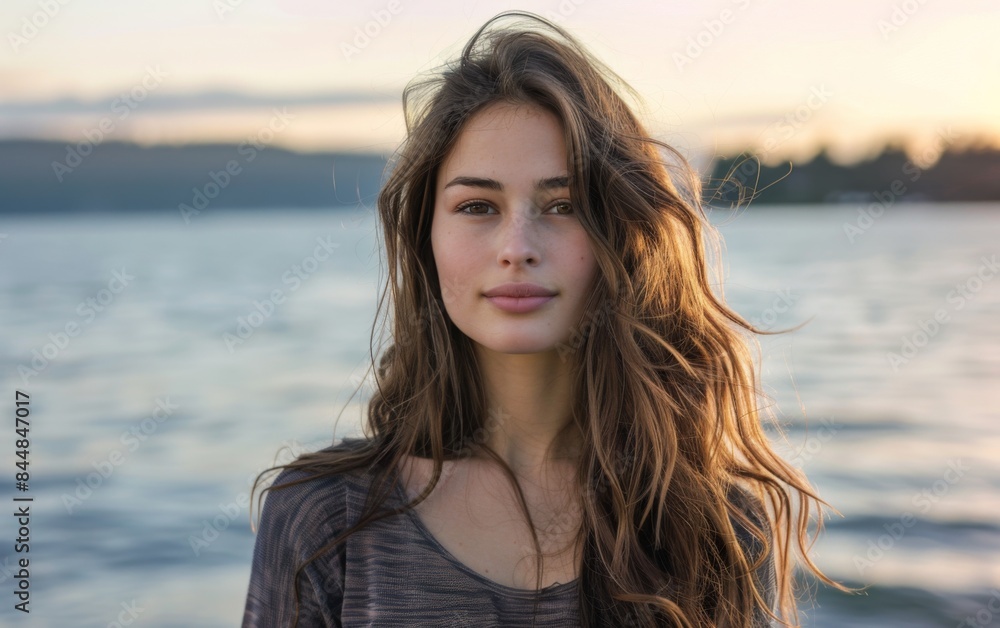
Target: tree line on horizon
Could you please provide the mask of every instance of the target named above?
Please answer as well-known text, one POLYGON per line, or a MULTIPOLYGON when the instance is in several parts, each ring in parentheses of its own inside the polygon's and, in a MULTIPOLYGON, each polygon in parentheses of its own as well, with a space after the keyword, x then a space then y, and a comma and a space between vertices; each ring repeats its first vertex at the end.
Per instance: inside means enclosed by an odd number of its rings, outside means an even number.
MULTIPOLYGON (((300 153, 274 146, 253 147, 222 144, 144 146, 118 141, 89 146, 37 140, 0 140, 0 214, 111 211, 175 212, 183 219, 220 209, 263 208, 332 208, 374 204, 386 172, 386 155, 335 152, 300 153)), ((864 203, 879 199, 893 202, 1000 201, 1000 149, 982 146, 947 149, 933 165, 920 168, 902 149, 891 147, 871 159, 848 165, 836 164, 824 150, 807 162, 766 165, 750 151, 714 160, 703 180, 703 201, 709 205, 724 205, 738 202, 770 205, 795 204, 864 203)))
POLYGON ((764 205, 779 204, 862 203, 874 200, 897 202, 971 202, 1000 200, 1000 148, 981 145, 946 149, 932 165, 919 165, 899 146, 887 146, 875 157, 850 164, 839 164, 832 160, 827 149, 823 148, 810 161, 765 165, 751 150, 715 160, 703 188, 705 203, 712 205, 721 205, 750 201, 764 205))

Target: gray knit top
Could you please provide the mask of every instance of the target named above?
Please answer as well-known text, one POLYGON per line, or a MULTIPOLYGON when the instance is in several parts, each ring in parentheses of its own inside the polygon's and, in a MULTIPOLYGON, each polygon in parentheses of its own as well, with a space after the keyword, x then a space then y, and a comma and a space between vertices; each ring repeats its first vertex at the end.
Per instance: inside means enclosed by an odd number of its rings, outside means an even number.
MULTIPOLYGON (((381 626, 489 627, 508 626, 531 626, 534 598, 539 596, 534 626, 579 627, 578 579, 535 591, 508 587, 483 576, 455 558, 433 536, 413 510, 379 519, 348 536, 347 540, 310 563, 300 574, 298 628, 381 626)), ((295 611, 293 580, 294 569, 360 517, 375 471, 355 471, 266 492, 257 533, 242 628, 282 628, 291 627, 295 611)), ((757 573, 764 587, 765 598, 773 605, 774 573, 772 556, 757 573)), ((400 506, 410 501, 401 483, 396 481, 386 507, 400 506)), ((284 469, 275 480, 274 486, 309 476, 302 470, 284 469)), ((769 626, 763 616, 757 625, 769 626)), ((740 541, 753 543, 748 534, 740 541)))

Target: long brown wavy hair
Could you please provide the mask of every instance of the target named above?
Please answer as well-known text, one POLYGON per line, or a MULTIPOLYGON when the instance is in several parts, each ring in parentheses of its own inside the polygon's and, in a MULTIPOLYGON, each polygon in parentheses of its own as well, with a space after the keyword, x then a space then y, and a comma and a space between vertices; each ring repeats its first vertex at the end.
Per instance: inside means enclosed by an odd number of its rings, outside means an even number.
MULTIPOLYGON (((613 85, 635 92, 562 28, 532 13, 510 10, 491 19, 466 44, 460 56, 427 78, 412 81, 402 94, 408 135, 387 166, 389 172, 376 202, 388 273, 372 335, 388 297, 392 306, 391 342, 382 353, 375 374, 361 446, 335 446, 274 467, 306 470, 310 478, 263 489, 273 490, 359 468, 378 469, 362 518, 314 554, 298 571, 373 521, 400 513, 424 501, 440 479, 444 461, 473 456, 493 458, 513 484, 534 539, 540 583, 543 553, 522 492, 511 469, 486 445, 490 414, 472 343, 451 321, 442 305, 451 296, 439 286, 430 237, 438 170, 469 117, 493 103, 532 104, 553 112, 561 122, 569 158, 570 192, 574 210, 589 236, 600 269, 580 324, 559 352, 574 367, 572 420, 557 440, 582 435, 583 449, 575 468, 581 505, 580 619, 585 626, 750 626, 765 601, 752 574, 770 556, 775 561, 777 620, 798 625, 793 569, 799 565, 838 589, 809 559, 810 529, 822 531, 821 501, 804 476, 773 450, 761 423, 769 414, 757 381, 757 334, 766 334, 729 308, 711 289, 723 282, 708 273, 721 242, 703 210, 700 178, 679 151, 651 137, 613 85), (420 495, 401 509, 380 509, 397 479, 397 465, 405 455, 434 459, 433 478, 420 495), (757 501, 758 516, 734 505, 729 496, 736 487, 757 501), (740 544, 733 521, 750 531, 760 552, 748 552, 740 544), (512 17, 527 22, 502 27, 512 17)), ((299 601, 297 571, 294 592, 299 601)))

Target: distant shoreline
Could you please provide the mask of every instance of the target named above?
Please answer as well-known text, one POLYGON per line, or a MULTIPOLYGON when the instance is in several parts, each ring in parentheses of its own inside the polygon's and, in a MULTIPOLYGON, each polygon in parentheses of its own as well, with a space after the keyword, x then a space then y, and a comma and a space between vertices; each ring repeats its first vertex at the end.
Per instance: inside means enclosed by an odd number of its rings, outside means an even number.
POLYGON ((106 142, 96 146, 83 145, 83 152, 63 142, 21 140, 0 142, 0 214, 19 214, 109 211, 172 211, 181 216, 187 207, 195 216, 226 208, 349 206, 374 202, 386 163, 382 156, 346 153, 298 153, 272 146, 247 144, 214 144, 179 146, 144 146, 122 142, 106 142))
MULTIPOLYGON (((0 215, 28 214, 114 212, 176 212, 180 218, 190 220, 217 209, 290 208, 332 208, 374 204, 386 169, 383 155, 340 152, 300 153, 272 146, 248 144, 161 145, 148 147, 114 140, 96 145, 34 140, 0 140, 0 215)), ((750 154, 715 159, 703 184, 703 203, 723 207, 739 201, 760 205, 878 204, 884 208, 897 203, 1000 201, 1000 150, 984 148, 945 152, 933 166, 923 169, 912 163, 900 149, 888 149, 874 159, 846 166, 833 163, 824 152, 805 163, 766 166, 750 154)))

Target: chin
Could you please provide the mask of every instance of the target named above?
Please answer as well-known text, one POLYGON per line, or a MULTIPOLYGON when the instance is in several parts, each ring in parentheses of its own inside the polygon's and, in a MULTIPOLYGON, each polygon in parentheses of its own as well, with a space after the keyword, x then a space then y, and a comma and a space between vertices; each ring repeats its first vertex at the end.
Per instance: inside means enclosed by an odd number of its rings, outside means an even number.
POLYGON ((552 352, 557 352, 561 344, 551 339, 530 339, 526 338, 503 340, 494 337, 488 342, 482 342, 476 341, 482 349, 497 353, 510 354, 538 354, 552 352))
POLYGON ((533 347, 528 348, 516 347, 514 348, 491 348, 489 349, 497 353, 501 353, 511 355, 532 355, 546 352, 552 349, 552 347, 539 348, 533 347))

